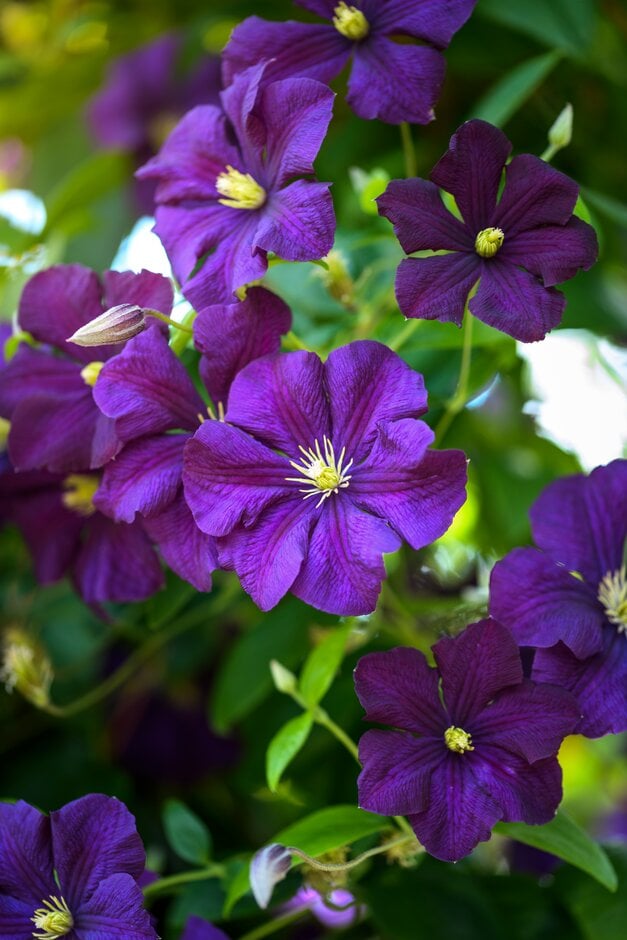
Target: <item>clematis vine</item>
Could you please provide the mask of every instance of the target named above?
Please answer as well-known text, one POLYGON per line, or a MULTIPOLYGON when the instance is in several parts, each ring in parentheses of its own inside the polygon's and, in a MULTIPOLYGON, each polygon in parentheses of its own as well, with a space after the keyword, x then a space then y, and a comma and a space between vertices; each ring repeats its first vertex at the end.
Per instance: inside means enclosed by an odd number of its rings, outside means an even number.
POLYGON ((401 312, 408 318, 436 319, 461 325, 467 302, 471 313, 487 324, 525 342, 538 341, 559 324, 565 305, 565 297, 554 287, 593 265, 599 252, 594 229, 573 214, 579 190, 575 182, 534 155, 521 154, 506 163, 513 147, 502 131, 482 120, 472 120, 461 126, 451 138, 449 150, 434 167, 429 181, 421 179, 393 180, 377 202, 380 214, 389 219, 406 254, 427 250, 447 253, 402 260, 396 275, 396 296, 401 312), (438 187, 453 195, 462 219, 444 207, 438 187), (501 198, 497 200, 504 169, 505 183, 501 198), (478 283, 476 293, 467 300, 478 283))
POLYGON ((310 79, 293 79, 261 85, 265 67, 262 63, 239 75, 221 97, 223 109, 213 106, 197 107, 187 114, 171 133, 158 155, 137 172, 138 178, 157 180, 156 232, 162 240, 186 296, 197 310, 218 303, 233 303, 236 290, 264 276, 268 265, 268 251, 290 261, 310 261, 322 258, 332 247, 336 223, 328 184, 311 180, 314 160, 323 141, 330 120, 334 95, 327 87, 310 79))
POLYGON ((326 24, 287 22, 270 22, 255 16, 250 17, 236 27, 224 52, 223 74, 227 83, 233 81, 239 72, 262 60, 270 60, 266 72, 266 81, 304 75, 328 84, 353 59, 348 84, 348 104, 363 119, 378 119, 394 125, 405 121, 424 125, 434 119, 433 108, 439 96, 445 76, 445 60, 441 52, 471 15, 476 0, 412 0, 356 0, 352 3, 335 0, 294 0, 297 4, 330 21, 326 24), (400 35, 417 40, 421 43, 400 43, 393 40, 400 35))
POLYGON ((361 340, 332 352, 324 365, 314 353, 299 352, 262 357, 244 368, 232 383, 224 422, 205 421, 185 448, 183 477, 186 497, 199 529, 217 538, 220 564, 236 570, 244 588, 264 611, 274 606, 288 591, 317 608, 344 616, 372 612, 385 574, 382 555, 396 550, 404 538, 414 549, 425 546, 445 532, 465 498, 466 461, 462 451, 429 451, 434 435, 427 425, 415 419, 427 410, 423 379, 383 344, 361 340))
POLYGON ((472 624, 456 637, 439 639, 432 650, 438 668, 431 668, 423 654, 414 648, 398 648, 361 657, 355 671, 355 688, 369 721, 389 725, 401 730, 369 730, 359 741, 359 756, 363 769, 358 780, 360 807, 387 815, 407 815, 416 835, 429 853, 444 861, 457 861, 471 852, 478 843, 489 839, 492 827, 500 820, 541 824, 552 820, 561 799, 561 770, 556 756, 563 737, 573 731, 580 714, 575 699, 566 690, 524 679, 517 643, 507 628, 493 619, 472 624))
POLYGON ((521 646, 536 647, 532 676, 540 681, 553 683, 570 690, 576 697, 583 715, 576 732, 592 737, 627 730, 627 577, 624 552, 627 535, 627 460, 618 460, 596 469, 587 477, 580 475, 563 478, 548 485, 530 510, 532 533, 538 548, 516 548, 494 566, 490 586, 490 612, 508 625, 521 646))

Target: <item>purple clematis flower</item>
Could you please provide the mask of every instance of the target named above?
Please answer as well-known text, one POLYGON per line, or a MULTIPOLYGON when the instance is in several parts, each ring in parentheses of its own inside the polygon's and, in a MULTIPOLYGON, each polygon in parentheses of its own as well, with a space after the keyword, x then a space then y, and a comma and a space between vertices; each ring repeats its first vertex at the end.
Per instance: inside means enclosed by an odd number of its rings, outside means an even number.
POLYGON ((524 342, 539 341, 560 322, 566 299, 554 286, 573 277, 580 268, 589 269, 597 259, 598 247, 594 228, 572 215, 579 191, 576 183, 534 155, 520 154, 505 166, 512 148, 503 131, 481 120, 471 120, 460 127, 451 139, 450 148, 431 172, 431 182, 421 179, 394 180, 377 200, 380 213, 394 223, 395 232, 406 254, 429 249, 448 253, 402 260, 396 276, 396 297, 402 313, 409 318, 436 319, 461 325, 468 296, 478 282, 477 292, 469 301, 470 312, 487 324, 524 342), (461 220, 444 207, 437 187, 453 195, 462 216, 461 220), (505 184, 500 201, 496 201, 504 167, 505 184))
POLYGON ((23 801, 12 804, 0 803, 0 933, 6 940, 55 940, 60 937, 69 940, 114 940, 157 940, 157 935, 143 906, 143 895, 137 882, 145 868, 145 853, 132 816, 124 804, 113 798, 92 793, 69 804, 47 816, 23 801))
POLYGON ((423 654, 414 648, 401 648, 365 655, 355 669, 355 687, 368 721, 391 725, 401 731, 368 730, 359 742, 359 755, 363 768, 358 780, 360 807, 386 815, 407 815, 417 837, 429 853, 444 861, 456 861, 469 854, 478 843, 489 839, 492 827, 500 820, 541 824, 552 820, 561 799, 561 770, 556 756, 563 737, 572 732, 580 714, 574 698, 565 690, 524 679, 516 641, 506 627, 491 619, 470 625, 458 637, 440 639, 433 648, 437 668, 430 668, 423 654))
POLYGON ((388 348, 376 342, 360 341, 333 351, 324 365, 314 353, 298 352, 267 356, 246 366, 233 381, 224 422, 205 422, 185 448, 183 477, 186 498, 200 529, 218 538, 220 563, 237 571, 244 588, 264 611, 271 608, 289 591, 319 609, 342 615, 366 614, 374 609, 385 572, 381 554, 397 550, 404 538, 414 549, 427 545, 445 532, 465 498, 466 462, 462 451, 428 451, 434 435, 427 425, 414 419, 427 410, 423 379, 388 348))
MULTIPOLYGON (((175 124, 186 111, 200 104, 218 104, 221 85, 219 56, 205 56, 192 70, 182 75, 178 68, 183 46, 183 36, 175 34, 166 34, 126 55, 119 57, 110 65, 104 85, 90 101, 87 112, 88 123, 95 139, 103 148, 121 149, 132 154, 136 166, 140 166, 156 153, 175 124)), ((139 209, 147 214, 154 212, 154 184, 148 181, 136 181, 136 199, 139 209)))
POLYGON ((229 940, 229 937, 221 930, 199 916, 191 915, 187 920, 183 934, 181 936, 181 940, 229 940))
POLYGON ((264 64, 243 72, 221 96, 224 112, 215 106, 197 107, 186 115, 168 138, 159 154, 137 173, 140 179, 158 179, 155 230, 162 240, 186 296, 197 310, 216 303, 233 303, 235 290, 262 277, 266 273, 268 251, 291 261, 311 261, 323 257, 332 247, 336 221, 328 184, 302 178, 313 174, 313 165, 330 121, 334 95, 328 88, 309 79, 294 79, 261 85, 264 64))
POLYGON ((445 74, 445 61, 441 52, 471 15, 476 0, 356 0, 352 3, 335 0, 296 0, 297 4, 332 22, 328 25, 293 22, 269 22, 253 15, 235 29, 223 55, 225 80, 230 83, 241 70, 265 59, 270 61, 265 75, 268 80, 305 76, 327 83, 336 77, 352 56, 353 62, 348 84, 348 104, 363 119, 378 119, 393 124, 404 122, 425 124, 434 119, 433 107, 439 97, 445 74), (420 45, 395 42, 393 38, 400 35, 420 40, 420 45))
MULTIPOLYGON (((158 331, 149 329, 129 342, 122 353, 104 366, 93 394, 104 414, 115 420, 117 431, 126 446, 105 468, 98 496, 98 506, 117 521, 132 523, 137 513, 145 517, 145 527, 174 571, 203 592, 211 589, 211 572, 219 565, 214 538, 199 530, 184 499, 182 483, 183 450, 187 441, 206 418, 207 406, 196 390, 186 369, 168 346, 167 338, 158 331)), ((282 300, 264 288, 251 288, 243 302, 228 306, 214 306, 200 313, 194 324, 194 336, 197 346, 208 353, 201 358, 200 373, 215 405, 213 416, 224 414, 224 406, 232 378, 242 366, 258 356, 278 350, 281 336, 291 326, 291 313, 282 300)))
MULTIPOLYGON (((102 414, 94 401, 93 388, 103 363, 121 350, 120 344, 85 348, 67 342, 67 337, 111 306, 125 302, 169 314, 173 298, 171 284, 165 277, 146 271, 139 273, 106 271, 101 281, 94 272, 80 265, 57 265, 37 274, 25 286, 19 304, 19 325, 43 346, 35 348, 23 343, 11 361, 0 373, 0 414, 11 422, 7 451, 16 470, 46 469, 64 473, 99 468, 117 453, 121 445, 113 421, 102 414)), ((154 322, 148 330, 162 330, 162 325, 154 322)))
POLYGON ((349 927, 356 923, 362 916, 366 909, 363 905, 358 905, 353 894, 344 888, 337 888, 330 890, 326 896, 308 885, 303 885, 289 901, 281 907, 283 911, 309 910, 322 925, 331 929, 341 929, 349 927))
POLYGON ((587 477, 578 475, 556 480, 545 489, 530 510, 532 533, 538 548, 516 548, 493 568, 490 587, 490 613, 509 626, 520 645, 536 648, 532 676, 543 682, 551 682, 569 689, 577 697, 583 716, 576 731, 591 738, 627 730, 627 577, 624 554, 627 531, 627 460, 618 460, 596 469, 587 477))

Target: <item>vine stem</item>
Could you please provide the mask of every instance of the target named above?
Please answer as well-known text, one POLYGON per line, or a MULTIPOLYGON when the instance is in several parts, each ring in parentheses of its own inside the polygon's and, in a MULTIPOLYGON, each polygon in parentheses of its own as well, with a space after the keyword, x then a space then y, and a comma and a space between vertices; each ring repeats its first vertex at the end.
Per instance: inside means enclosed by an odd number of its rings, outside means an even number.
POLYGON ((446 409, 435 430, 435 443, 440 444, 454 419, 467 403, 468 385, 472 354, 472 332, 473 318, 467 308, 465 312, 463 345, 459 377, 456 389, 452 397, 449 401, 446 409))
POLYGON ((321 871, 332 872, 344 872, 356 867, 369 858, 387 852, 392 848, 410 841, 417 841, 412 830, 411 835, 407 834, 389 842, 372 848, 366 851, 344 863, 324 863, 310 856, 306 853, 295 847, 287 847, 289 852, 304 860, 309 866, 321 871))
POLYGON ((239 940, 260 940, 290 925, 300 919, 308 913, 307 908, 298 908, 300 909, 288 912, 274 919, 263 924, 242 936, 239 940))
POLYGON ((173 889, 185 884, 209 879, 213 877, 221 877, 224 873, 224 866, 217 864, 213 864, 204 869, 195 870, 165 877, 145 886, 142 890, 146 901, 150 900, 156 895, 169 892, 173 889))
POLYGON ((411 133, 410 125, 406 122, 400 123, 400 129, 405 165, 406 178, 416 177, 417 173, 417 163, 415 150, 411 133))
POLYGON ((404 327, 388 345, 390 349, 397 352, 413 334, 421 321, 418 319, 410 319, 405 325, 404 327))

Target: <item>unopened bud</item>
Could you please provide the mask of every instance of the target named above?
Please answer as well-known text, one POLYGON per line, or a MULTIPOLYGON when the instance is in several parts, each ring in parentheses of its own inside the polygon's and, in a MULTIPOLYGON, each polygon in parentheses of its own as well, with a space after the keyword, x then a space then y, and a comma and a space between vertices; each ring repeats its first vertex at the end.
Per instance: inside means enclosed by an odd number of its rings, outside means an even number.
POLYGON ((322 281, 330 295, 350 310, 354 303, 354 283, 349 272, 346 259, 342 252, 336 249, 332 249, 323 260, 326 264, 326 268, 317 268, 315 273, 322 281))
POLYGON ((278 843, 274 843, 258 851, 253 857, 250 864, 249 875, 252 892, 258 905, 263 909, 267 907, 272 896, 274 886, 285 878, 291 866, 291 853, 286 847, 278 843))
POLYGON ((556 150, 564 148, 570 144, 572 138, 573 118, 573 107, 569 102, 561 112, 549 130, 548 135, 548 139, 551 146, 556 150))
POLYGON ((100 346, 125 342, 143 331, 146 321, 145 311, 139 306, 131 304, 120 304, 109 309, 77 330, 67 341, 85 347, 100 346))
POLYGON ((291 694, 297 690, 297 680, 295 675, 276 660, 271 660, 270 664, 270 668, 274 684, 278 691, 287 694, 291 694))
POLYGON ((5 685, 6 691, 11 692, 15 689, 32 704, 38 707, 46 707, 50 701, 49 693, 53 678, 52 666, 44 649, 24 630, 14 627, 5 632, 2 643, 2 664, 0 668, 0 679, 5 685))

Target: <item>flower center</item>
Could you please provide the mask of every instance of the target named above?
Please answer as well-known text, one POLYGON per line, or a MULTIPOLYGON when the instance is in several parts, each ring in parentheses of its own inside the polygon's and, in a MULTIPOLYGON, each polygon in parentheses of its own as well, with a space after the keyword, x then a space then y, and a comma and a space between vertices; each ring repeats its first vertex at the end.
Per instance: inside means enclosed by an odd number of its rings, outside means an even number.
POLYGON ((475 250, 482 258, 490 258, 494 256, 502 246, 504 239, 504 232, 499 228, 489 227, 479 232, 476 237, 475 244, 475 250))
POLYGON ((618 627, 618 632, 627 635, 627 574, 625 566, 620 569, 606 574, 598 585, 598 599, 605 609, 606 615, 610 623, 618 627))
POLYGON ((336 461, 333 445, 325 435, 323 436, 323 453, 319 443, 316 439, 313 448, 306 449, 299 445, 299 449, 303 455, 300 462, 290 461, 290 465, 302 476, 291 478, 286 478, 287 481, 302 483, 314 483, 306 488, 299 490, 305 499, 315 496, 320 496, 316 509, 333 493, 337 494, 341 488, 348 488, 351 477, 348 472, 353 463, 351 459, 344 467, 345 448, 342 448, 339 457, 336 461))
POLYGON ((471 735, 459 727, 451 726, 444 732, 444 739, 447 747, 452 751, 456 753, 462 754, 468 751, 474 750, 471 735))
POLYGON ((80 373, 82 379, 88 386, 93 387, 95 384, 104 365, 104 362, 100 361, 92 361, 83 368, 80 373))
POLYGON ((349 39, 357 41, 364 39, 368 34, 370 29, 368 21, 362 12, 354 6, 350 6, 342 0, 334 9, 333 23, 336 29, 344 36, 349 39))
POLYGON ((80 515, 87 517, 93 515, 96 510, 93 499, 99 485, 99 478, 94 475, 70 474, 63 482, 64 492, 62 498, 65 507, 74 511, 80 515))
POLYGON ((64 898, 58 898, 51 895, 48 900, 42 900, 43 906, 35 911, 31 919, 36 929, 31 935, 38 940, 57 940, 67 935, 72 929, 75 922, 64 898))
POLYGON ((227 165, 226 170, 219 174, 216 181, 216 189, 224 198, 217 200, 222 204, 237 209, 243 209, 254 210, 263 205, 266 200, 266 191, 255 180, 251 175, 240 172, 230 165, 227 165))

